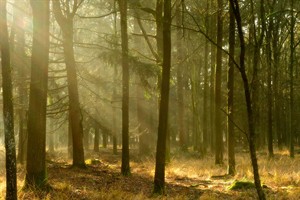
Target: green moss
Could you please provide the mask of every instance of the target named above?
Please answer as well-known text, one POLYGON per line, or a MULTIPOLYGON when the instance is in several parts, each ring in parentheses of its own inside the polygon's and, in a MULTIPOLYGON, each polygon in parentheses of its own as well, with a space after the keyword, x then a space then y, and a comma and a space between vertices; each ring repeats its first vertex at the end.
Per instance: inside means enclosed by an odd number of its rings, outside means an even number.
POLYGON ((251 189, 255 188, 255 184, 249 181, 235 181, 235 182, 231 184, 233 185, 230 185, 228 189, 231 190, 236 190, 247 189, 251 189))

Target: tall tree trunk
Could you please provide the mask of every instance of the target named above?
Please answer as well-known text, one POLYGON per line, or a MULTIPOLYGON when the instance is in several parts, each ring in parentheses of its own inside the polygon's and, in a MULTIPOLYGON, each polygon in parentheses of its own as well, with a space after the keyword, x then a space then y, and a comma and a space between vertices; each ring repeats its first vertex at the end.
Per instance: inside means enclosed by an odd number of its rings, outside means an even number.
MULTIPOLYGON (((222 95, 221 94, 222 72, 222 51, 219 47, 217 50, 217 61, 215 77, 215 131, 216 135, 215 140, 215 145, 216 149, 215 154, 215 164, 222 164, 223 162, 223 139, 222 126, 221 115, 222 117, 221 108, 221 104, 222 100, 221 99, 222 95)), ((217 45, 222 48, 223 32, 223 0, 218 0, 218 5, 217 26, 217 45)))
POLYGON ((94 152, 99 152, 99 128, 96 122, 95 121, 94 129, 95 133, 94 140, 94 152))
MULTIPOLYGON (((202 142, 203 148, 204 153, 206 153, 209 142, 208 135, 209 137, 208 126, 208 119, 210 115, 209 116, 208 107, 208 69, 209 61, 208 63, 209 53, 209 41, 207 40, 205 41, 204 52, 204 69, 203 67, 204 72, 203 74, 204 78, 203 105, 202 128, 203 136, 203 144, 202 142)), ((209 35, 209 16, 207 11, 205 18, 206 34, 209 35)), ((210 7, 208 0, 207 0, 206 5, 207 10, 208 12, 210 7)))
MULTIPOLYGON (((27 90, 28 84, 24 84, 26 81, 28 72, 27 70, 27 66, 24 61, 26 59, 25 52, 25 31, 22 27, 18 26, 18 25, 24 17, 24 13, 17 8, 13 10, 14 14, 15 38, 16 39, 13 52, 12 64, 15 66, 17 72, 18 80, 19 80, 17 85, 18 89, 19 102, 18 102, 20 106, 18 110, 19 126, 18 124, 19 133, 18 152, 17 156, 17 160, 20 164, 24 163, 26 157, 27 135, 27 130, 26 121, 27 123, 26 111, 28 108, 28 94, 27 90)), ((18 5, 24 6, 24 2, 18 1, 18 5)), ((12 36, 11 39, 12 41, 12 36)))
MULTIPOLYGON (((112 118, 113 124, 113 154, 117 155, 117 139, 118 141, 117 132, 118 132, 117 129, 116 108, 114 105, 112 109, 113 115, 113 120, 112 118)), ((118 75, 117 67, 118 66, 114 65, 114 76, 113 80, 114 84, 112 96, 112 98, 114 102, 116 101, 117 89, 117 73, 118 75)), ((114 31, 115 43, 117 44, 118 39, 117 36, 117 10, 116 5, 117 7, 117 1, 119 0, 114 0, 114 12, 115 10, 114 19, 114 31)), ((117 49, 117 47, 115 44, 115 49, 117 49)))
POLYGON ((103 148, 107 148, 108 140, 108 134, 104 131, 102 131, 102 144, 103 148))
POLYGON ((184 124, 185 126, 184 119, 184 114, 185 116, 184 109, 184 99, 183 94, 184 90, 183 83, 183 47, 182 42, 184 35, 184 33, 182 27, 181 27, 183 22, 182 20, 183 16, 182 15, 182 11, 181 7, 183 7, 182 3, 184 3, 180 1, 177 1, 176 10, 176 22, 178 27, 176 35, 177 37, 176 41, 177 45, 177 64, 178 62, 176 74, 177 80, 177 108, 178 112, 177 117, 179 138, 180 148, 182 151, 186 151, 187 149, 185 129, 184 124))
POLYGON ((54 124, 53 119, 49 119, 48 117, 48 119, 50 122, 50 132, 48 134, 49 144, 48 149, 49 153, 54 153, 55 151, 55 128, 54 124))
MULTIPOLYGON (((215 136, 216 138, 215 131, 216 133, 215 126, 215 82, 216 62, 216 46, 211 44, 211 52, 210 59, 211 63, 210 76, 210 121, 210 148, 211 152, 215 152, 215 136)), ((216 16, 214 13, 212 16, 211 14, 210 25, 210 34, 213 41, 216 41, 216 35, 217 26, 216 28, 217 21, 216 16)), ((210 7, 212 10, 216 7, 214 1, 210 1, 210 7)))
POLYGON ((2 76, 3 101, 4 133, 5 137, 6 173, 6 200, 17 200, 17 184, 16 179, 17 181, 16 168, 16 148, 14 134, 14 117, 12 89, 11 65, 10 60, 10 51, 8 34, 7 19, 6 0, 0 0, 0 38, 1 54, 2 76))
POLYGON ((76 69, 76 63, 74 55, 73 32, 73 25, 74 13, 65 13, 66 16, 64 16, 59 0, 53 0, 53 9, 55 18, 59 25, 62 30, 63 36, 63 48, 67 73, 68 88, 69 102, 69 123, 71 123, 72 136, 73 144, 73 166, 78 167, 85 167, 84 155, 83 142, 83 130, 80 107, 78 89, 78 85, 76 69))
POLYGON ((154 193, 164 193, 165 177, 165 168, 166 148, 167 134, 168 128, 169 94, 170 85, 169 84, 170 79, 171 57, 171 0, 165 0, 164 3, 163 31, 163 68, 162 75, 161 96, 159 114, 159 120, 158 133, 156 155, 156 161, 154 183, 154 193))
POLYGON ((47 181, 45 159, 46 129, 46 114, 47 98, 48 76, 49 45, 49 0, 41 0, 39 1, 31 0, 31 4, 33 16, 33 43, 32 47, 31 70, 30 95, 29 100, 28 123, 28 141, 27 160, 25 186, 33 186, 41 188, 47 185, 47 181))
POLYGON ((273 101, 272 82, 272 58, 271 39, 272 35, 271 32, 273 29, 273 19, 271 16, 269 19, 269 26, 267 31, 266 32, 266 44, 267 64, 267 83, 268 93, 267 97, 268 105, 268 114, 267 120, 268 120, 267 124, 268 131, 267 129, 268 148, 269 158, 271 158, 274 156, 273 147, 273 101))
POLYGON ((290 118, 289 122, 290 130, 290 157, 294 158, 294 130, 295 132, 294 123, 294 78, 294 66, 295 48, 294 44, 295 36, 294 38, 295 24, 296 22, 294 14, 294 0, 290 0, 290 4, 291 8, 290 7, 291 13, 290 11, 291 16, 290 31, 290 63, 289 67, 290 85, 289 91, 290 93, 290 100, 289 104, 290 108, 290 118))
POLYGON ((227 92, 228 90, 227 109, 228 114, 227 117, 227 132, 228 136, 227 140, 228 154, 228 174, 231 175, 235 175, 235 139, 234 128, 234 124, 232 123, 234 119, 234 66, 234 59, 233 61, 235 54, 235 20, 233 10, 231 6, 229 9, 230 16, 229 35, 229 52, 230 56, 229 60, 228 79, 227 92))
POLYGON ((248 127, 249 135, 248 133, 249 141, 250 156, 253 168, 254 180, 258 196, 260 200, 265 200, 266 198, 262 188, 259 174, 258 167, 256 152, 255 143, 255 127, 253 115, 252 105, 249 85, 248 78, 246 73, 245 64, 245 43, 242 25, 242 21, 239 7, 238 0, 230 0, 230 6, 232 7, 235 17, 237 25, 239 35, 240 43, 240 61, 239 70, 243 81, 244 91, 246 103, 247 111, 248 127))
MULTIPOLYGON (((113 154, 117 155, 117 146, 118 142, 117 144, 118 137, 117 136, 118 134, 116 114, 117 114, 116 108, 117 107, 113 106, 113 154)), ((117 66, 114 66, 114 82, 113 95, 112 93, 114 102, 116 99, 117 92, 116 90, 117 80, 116 76, 117 78, 117 66)))
POLYGON ((128 44, 127 21, 127 0, 119 0, 121 25, 121 29, 122 51, 122 104, 122 162, 121 171, 122 175, 129 175, 130 173, 129 156, 129 72, 128 49, 128 44))

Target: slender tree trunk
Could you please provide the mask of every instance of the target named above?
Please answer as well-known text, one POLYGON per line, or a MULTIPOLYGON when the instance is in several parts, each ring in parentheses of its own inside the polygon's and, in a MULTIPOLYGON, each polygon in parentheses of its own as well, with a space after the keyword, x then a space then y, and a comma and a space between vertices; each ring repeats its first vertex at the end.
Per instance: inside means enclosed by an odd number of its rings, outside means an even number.
POLYGON ((122 175, 129 175, 130 173, 129 156, 129 72, 128 49, 128 44, 127 21, 127 0, 119 0, 121 25, 121 29, 122 51, 122 104, 122 162, 121 171, 122 175))
POLYGON ((230 6, 232 7, 235 17, 237 25, 239 35, 240 43, 240 61, 239 70, 243 81, 244 91, 246 103, 247 111, 248 127, 249 135, 248 133, 249 141, 250 156, 253 168, 254 180, 258 196, 260 200, 265 200, 266 198, 261 185, 259 173, 256 153, 255 142, 255 128, 253 114, 251 98, 249 85, 248 78, 246 73, 245 64, 245 49, 246 51, 244 36, 242 26, 242 21, 239 7, 238 0, 230 0, 230 6))
POLYGON ((156 161, 154 183, 154 193, 164 193, 165 177, 165 166, 166 150, 167 132, 168 127, 169 93, 170 86, 169 83, 170 79, 171 57, 171 0, 165 0, 164 3, 163 31, 163 65, 162 78, 161 93, 161 97, 159 113, 159 120, 158 133, 156 155, 156 161))
POLYGON ((16 179, 17 181, 16 170, 16 148, 14 134, 14 117, 12 89, 11 65, 10 60, 10 51, 8 34, 7 19, 6 0, 0 0, 0 38, 1 54, 2 76, 3 103, 4 131, 5 138, 6 172, 6 200, 17 200, 17 184, 16 179))
POLYGON ((68 158, 71 159, 73 158, 73 147, 72 149, 73 145, 72 134, 72 129, 70 120, 70 116, 69 118, 68 123, 68 158))
POLYGON ((228 83, 227 87, 228 95, 227 103, 228 105, 227 109, 228 114, 227 119, 227 132, 228 136, 227 140, 228 152, 228 174, 231 175, 235 175, 235 142, 234 125, 232 122, 234 119, 234 105, 233 107, 234 101, 234 59, 233 61, 235 54, 235 21, 234 14, 231 6, 229 9, 230 16, 229 35, 229 52, 230 56, 229 60, 228 79, 228 83))
POLYGON ((83 139, 84 151, 88 151, 89 149, 90 144, 90 140, 88 139, 90 139, 89 135, 90 127, 88 126, 84 128, 83 131, 83 139))
POLYGON ((103 148, 107 148, 108 138, 108 137, 107 133, 103 131, 102 133, 102 137, 103 141, 102 139, 102 144, 103 148))
POLYGON ((94 152, 99 152, 99 128, 97 124, 95 122, 95 127, 94 128, 95 132, 94 141, 94 152))
POLYGON ((46 129, 46 112, 47 98, 48 76, 49 43, 49 0, 41 0, 39 1, 31 0, 31 3, 33 15, 33 43, 32 47, 31 70, 30 95, 29 102, 28 125, 28 141, 27 160, 25 186, 33 186, 41 188, 47 185, 47 181, 45 159, 46 129))
POLYGON ((291 8, 291 14, 290 33, 290 64, 289 68, 290 84, 289 93, 290 91, 290 100, 289 104, 290 108, 290 118, 289 122, 290 130, 290 157, 294 157, 294 112, 294 85, 294 65, 295 49, 294 44, 295 36, 294 38, 295 22, 296 22, 294 14, 294 0, 290 0, 291 8))
MULTIPOLYGON (((222 128, 221 113, 221 109, 222 105, 221 104, 222 100, 221 99, 222 95, 221 94, 222 72, 222 50, 219 48, 217 50, 217 61, 215 77, 215 132, 216 130, 215 145, 216 149, 215 154, 215 164, 222 164, 223 162, 223 137, 222 128)), ((217 42, 218 46, 222 48, 223 32, 223 0, 218 0, 218 5, 217 26, 217 42)))
MULTIPOLYGON (((114 105, 113 108, 113 128, 113 154, 117 155, 117 128, 116 109, 114 105)), ((114 84, 112 98, 115 103, 117 92, 117 67, 118 66, 114 65, 114 79, 113 77, 114 84)), ((117 40, 117 11, 116 7, 117 3, 117 0, 114 0, 114 12, 115 10, 114 19, 114 31, 115 41, 117 45, 118 38, 117 40)), ((117 49, 117 48, 115 44, 115 49, 117 49)))
POLYGON ((74 15, 70 13, 65 13, 66 17, 62 12, 62 10, 59 0, 53 0, 53 9, 55 18, 59 25, 62 30, 63 36, 63 46, 65 61, 67 72, 68 89, 69 101, 69 123, 71 123, 72 136, 73 144, 73 166, 78 167, 85 167, 84 155, 83 140, 83 129, 81 116, 81 112, 79 100, 78 87, 77 75, 76 70, 76 63, 74 55, 73 32, 73 23, 74 15))
MULTIPOLYGON (((202 119, 203 143, 202 142, 203 147, 202 150, 203 148, 204 153, 206 153, 209 142, 208 135, 209 137, 208 126, 208 119, 210 115, 209 116, 208 103, 208 69, 209 61, 208 63, 209 53, 209 41, 207 40, 205 41, 204 52, 205 50, 204 57, 204 69, 203 67, 204 72, 203 77, 204 75, 203 103, 203 114, 202 119)), ((209 35, 209 16, 207 11, 207 13, 205 17, 206 34, 209 35)), ((207 6, 207 10, 208 12, 209 10, 209 3, 208 1, 206 2, 207 6)))
MULTIPOLYGON (((215 152, 215 136, 216 138, 215 131, 216 133, 215 126, 215 90, 214 92, 215 86, 215 81, 216 61, 216 48, 215 46, 211 44, 211 56, 210 54, 211 59, 210 80, 210 125, 210 148, 211 152, 215 152)), ((214 13, 211 17, 210 24, 211 25, 210 28, 211 37, 215 42, 216 40, 216 34, 217 26, 216 28, 217 21, 216 16, 214 13)), ((214 1, 210 1, 210 6, 212 10, 215 8, 215 4, 214 1)))
POLYGON ((49 144, 48 149, 49 153, 54 153, 55 151, 55 129, 53 119, 50 119, 48 118, 50 122, 50 133, 48 133, 49 135, 48 140, 49 138, 49 144))
POLYGON ((184 112, 184 99, 183 94, 184 90, 183 83, 183 53, 183 47, 182 42, 184 35, 183 29, 181 27, 182 23, 182 9, 179 9, 183 6, 181 1, 177 1, 176 10, 176 22, 178 27, 176 35, 177 37, 176 44, 177 42, 177 62, 178 62, 176 75, 177 79, 177 107, 178 113, 177 115, 179 139, 180 144, 180 148, 182 151, 186 151, 187 149, 186 139, 184 118, 185 113, 184 112))
POLYGON ((271 36, 272 38, 271 32, 273 29, 273 19, 271 16, 269 19, 269 26, 266 35, 267 45, 266 43, 267 63, 268 67, 267 72, 267 82, 268 94, 267 98, 268 104, 268 118, 268 126, 267 124, 268 132, 267 130, 268 148, 269 158, 271 158, 274 156, 273 147, 273 101, 272 82, 272 57, 271 40, 271 36))
MULTIPOLYGON (((14 11, 16 27, 15 31, 16 41, 13 60, 14 60, 17 71, 19 81, 18 84, 18 89, 19 101, 20 107, 18 111, 19 121, 19 137, 18 148, 17 161, 22 165, 26 157, 27 135, 27 131, 26 122, 27 120, 26 111, 28 108, 28 94, 27 90, 28 84, 24 84, 27 78, 27 67, 25 63, 24 65, 25 55, 25 30, 20 27, 16 25, 21 21, 24 16, 22 14, 18 9, 14 9, 14 11)), ((24 6, 24 1, 23 4, 24 6)))
MULTIPOLYGON (((117 155, 117 143, 118 145, 117 138, 118 138, 117 135, 118 135, 117 122, 116 116, 117 112, 115 106, 113 106, 113 154, 117 155)), ((114 102, 116 100, 117 90, 116 92, 117 78, 116 80, 117 74, 117 66, 114 66, 114 80, 113 97, 114 102)))

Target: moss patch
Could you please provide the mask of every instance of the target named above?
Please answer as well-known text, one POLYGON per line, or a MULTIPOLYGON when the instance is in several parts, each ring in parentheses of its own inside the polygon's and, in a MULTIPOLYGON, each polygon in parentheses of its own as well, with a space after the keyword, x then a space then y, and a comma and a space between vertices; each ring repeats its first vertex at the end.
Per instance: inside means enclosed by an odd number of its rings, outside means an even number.
POLYGON ((255 184, 249 181, 236 181, 231 185, 230 185, 228 189, 231 190, 236 190, 249 189, 253 189, 255 188, 255 184))

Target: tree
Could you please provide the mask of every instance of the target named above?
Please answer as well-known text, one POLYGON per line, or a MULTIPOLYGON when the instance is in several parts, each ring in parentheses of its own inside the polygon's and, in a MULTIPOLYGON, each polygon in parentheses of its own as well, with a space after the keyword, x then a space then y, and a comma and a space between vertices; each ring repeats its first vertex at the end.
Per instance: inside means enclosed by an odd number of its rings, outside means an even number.
POLYGON ((294 45, 295 37, 294 39, 295 24, 296 22, 294 14, 294 0, 290 0, 290 12, 291 16, 290 29, 290 46, 289 75, 290 80, 289 89, 289 94, 290 100, 289 104, 290 110, 289 122, 290 138, 290 147, 289 149, 290 153, 290 157, 294 158, 294 130, 295 132, 294 123, 294 66, 295 60, 294 62, 295 56, 295 43, 294 45))
POLYGON ((67 8, 62 8, 59 0, 53 0, 53 10, 55 18, 59 25, 62 31, 63 35, 63 48, 67 73, 68 86, 69 102, 69 121, 72 134, 73 154, 73 166, 78 167, 85 167, 84 155, 83 142, 83 130, 78 90, 78 85, 76 69, 76 64, 73 47, 74 47, 73 35, 74 17, 78 9, 83 1, 74 0, 72 9, 69 6, 69 2, 62 5, 67 5, 67 8))
POLYGON ((162 81, 160 95, 161 93, 161 98, 159 108, 159 118, 158 133, 156 153, 155 178, 154 176, 154 193, 160 193, 160 194, 164 193, 165 177, 165 169, 166 149, 166 145, 168 126, 169 97, 170 81, 171 57, 171 0, 165 0, 164 3, 163 29, 163 62, 162 81))
POLYGON ((183 84, 184 86, 183 66, 184 68, 183 61, 183 41, 184 33, 182 27, 181 27, 183 22, 182 9, 184 7, 183 2, 179 1, 178 0, 176 7, 176 22, 178 27, 176 35, 177 36, 176 40, 177 46, 177 62, 178 62, 176 74, 177 82, 177 103, 178 117, 177 115, 178 128, 180 147, 182 151, 186 151, 187 150, 186 137, 186 133, 184 121, 185 112, 184 111, 184 89, 183 84))
POLYGON ((49 49, 49 0, 39 0, 41 1, 30 0, 33 16, 33 42, 32 46, 31 69, 30 94, 29 100, 28 123, 28 140, 27 161, 26 170, 25 187, 32 186, 40 188, 47 186, 47 181, 45 159, 46 128, 46 107, 47 103, 48 71, 49 49))
MULTIPOLYGON (((11 59, 11 63, 12 67, 16 72, 18 95, 19 99, 17 108, 18 124, 18 146, 17 161, 22 165, 25 159, 27 140, 27 130, 26 121, 27 123, 26 111, 28 108, 28 93, 27 89, 29 84, 23 84, 27 78, 28 72, 28 63, 25 54, 25 32, 24 28, 19 26, 25 16, 24 11, 14 7, 13 12, 13 24, 11 28, 10 42, 10 47, 12 54, 11 59)), ((25 6, 25 1, 18 1, 18 6, 25 6)))
POLYGON ((7 4, 6 0, 2 0, 4 1, 0 1, 0 38, 1 54, 2 76, 3 101, 4 131, 5 138, 6 162, 6 200, 17 200, 17 182, 16 169, 16 148, 14 134, 14 117, 12 89, 11 67, 10 58, 10 51, 8 34, 7 19, 7 12, 6 8, 7 4))
MULTIPOLYGON (((268 28, 266 31, 266 52, 267 72, 267 87, 268 92, 267 96, 268 112, 268 128, 267 132, 268 144, 268 148, 269 158, 271 158, 274 156, 273 147, 273 100, 272 81, 272 54, 271 43, 273 27, 273 17, 270 17, 269 20, 268 24, 268 28)), ((273 13, 273 9, 271 7, 270 13, 273 13)), ((273 2, 272 4, 274 4, 274 0, 273 2)))
POLYGON ((249 135, 248 133, 249 141, 250 156, 253 168, 254 180, 258 196, 260 200, 265 200, 266 198, 262 188, 259 174, 258 169, 257 159, 255 145, 255 127, 253 115, 253 111, 250 92, 249 84, 245 66, 245 42, 242 24, 242 20, 241 18, 239 4, 237 0, 230 0, 230 6, 232 7, 236 22, 239 36, 240 44, 240 62, 238 66, 243 82, 245 98, 246 102, 247 112, 248 127, 249 135))
POLYGON ((129 72, 128 49, 128 44, 127 21, 127 0, 119 0, 120 13, 121 21, 121 30, 122 52, 122 70, 123 68, 122 75, 122 160, 121 173, 124 175, 129 175, 130 173, 129 156, 129 72))
POLYGON ((233 125, 234 115, 233 107, 234 99, 233 100, 234 92, 234 65, 235 45, 235 20, 233 10, 231 6, 229 9, 230 18, 229 31, 229 56, 230 54, 228 66, 229 66, 228 72, 228 76, 227 91, 228 89, 227 110, 228 113, 227 118, 227 132, 228 136, 227 140, 228 150, 228 174, 233 175, 235 175, 235 149, 234 151, 235 144, 234 123, 233 125))
MULTIPOLYGON (((215 140, 215 145, 216 149, 215 154, 215 164, 221 164, 223 161, 223 136, 222 132, 221 111, 221 88, 222 66, 222 50, 221 48, 217 48, 217 53, 216 58, 217 62, 215 76, 215 131, 216 135, 215 140)), ((223 0, 218 0, 218 5, 217 26, 217 45, 222 48, 223 32, 223 0)))
MULTIPOLYGON (((203 114, 202 119, 203 143, 203 149, 205 153, 207 151, 207 147, 209 143, 209 137, 208 124, 210 113, 209 114, 208 104, 209 106, 208 97, 209 92, 208 81, 209 76, 208 78, 209 56, 209 42, 206 38, 205 42, 204 51, 205 51, 204 56, 204 69, 203 67, 204 72, 204 76, 203 101, 203 114)), ((206 33, 208 36, 209 32, 209 25, 210 27, 209 20, 209 16, 208 12, 207 13, 205 16, 205 21, 206 33)), ((207 0, 206 3, 206 8, 209 12, 210 6, 209 1, 207 0)))
POLYGON ((99 152, 99 128, 97 123, 95 121, 94 124, 95 122, 94 129, 95 134, 94 139, 94 152, 99 152))

